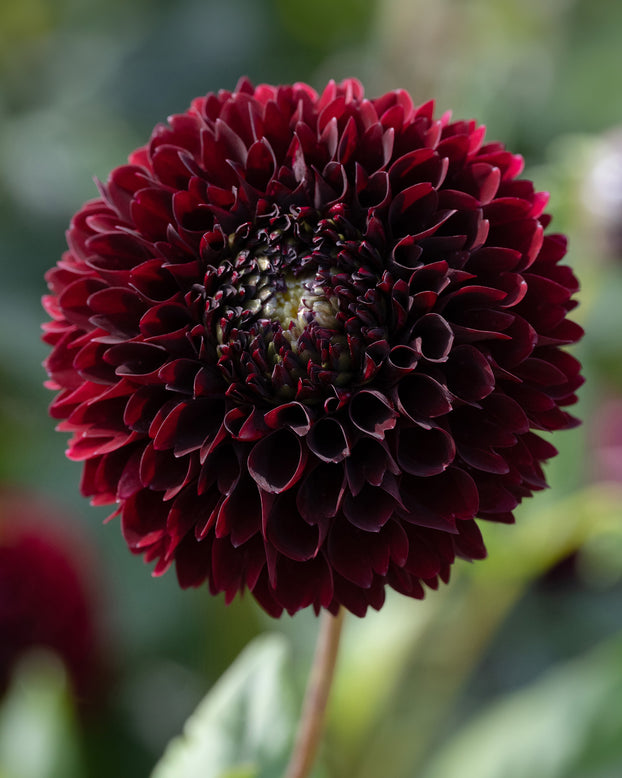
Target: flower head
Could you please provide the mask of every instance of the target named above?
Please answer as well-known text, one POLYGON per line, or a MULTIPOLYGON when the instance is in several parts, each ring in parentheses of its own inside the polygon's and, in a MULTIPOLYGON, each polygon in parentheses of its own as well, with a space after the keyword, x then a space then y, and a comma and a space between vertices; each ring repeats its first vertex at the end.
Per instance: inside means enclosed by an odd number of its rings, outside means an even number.
POLYGON ((545 235, 547 196, 517 177, 524 163, 498 143, 483 144, 484 128, 470 122, 435 119, 431 102, 416 108, 404 90, 367 100, 358 81, 330 82, 320 96, 306 84, 255 87, 243 79, 236 89, 196 99, 186 113, 174 116, 100 186, 101 196, 78 211, 68 233, 69 251, 47 277, 51 290, 45 339, 54 348, 47 362, 51 387, 60 391, 50 410, 72 434, 68 457, 84 461, 82 491, 96 503, 118 502, 125 542, 162 573, 174 562, 182 587, 208 581, 211 592, 225 592, 227 602, 246 587, 273 616, 310 606, 336 611, 340 604, 357 614, 382 606, 387 585, 415 598, 446 580, 455 557, 483 558, 485 550, 475 517, 510 523, 517 503, 545 485, 541 464, 556 451, 534 431, 571 427, 576 422, 565 410, 580 382, 578 362, 559 348, 580 338, 581 329, 566 318, 577 284, 569 268, 559 264, 567 247, 561 235, 545 235))
POLYGON ((90 585, 92 581, 84 567, 85 547, 65 531, 51 527, 50 512, 31 497, 2 489, 0 498, 0 691, 4 691, 9 682, 14 666, 25 653, 35 648, 45 648, 56 653, 66 666, 76 693, 81 701, 93 702, 93 695, 98 694, 103 668, 95 606, 90 585))

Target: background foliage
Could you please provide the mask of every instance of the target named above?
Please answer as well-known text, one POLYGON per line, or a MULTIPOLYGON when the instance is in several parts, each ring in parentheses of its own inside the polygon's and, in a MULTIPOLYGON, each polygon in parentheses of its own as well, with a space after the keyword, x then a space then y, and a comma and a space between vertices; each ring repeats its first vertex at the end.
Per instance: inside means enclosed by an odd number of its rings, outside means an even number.
POLYGON ((613 778, 622 772, 622 429, 622 305, 622 141, 615 138, 622 120, 622 4, 601 0, 318 0, 310 4, 280 0, 55 0, 3 0, 0 13, 0 487, 19 487, 40 496, 65 515, 68 526, 95 548, 99 564, 94 573, 109 677, 102 697, 76 709, 58 661, 32 656, 19 666, 0 713, 0 777, 5 778, 102 778, 109 775, 148 775, 192 711, 243 648, 251 644, 197 710, 182 740, 174 740, 154 775, 190 777, 197 759, 205 776, 241 778, 277 776, 290 740, 316 631, 314 616, 304 613, 272 623, 247 597, 227 608, 205 590, 180 592, 172 572, 158 580, 126 550, 117 525, 103 527, 106 510, 91 508, 78 496, 79 466, 62 458, 63 440, 47 417, 39 330, 44 271, 55 263, 64 247, 64 230, 73 212, 96 193, 91 177, 105 178, 170 113, 183 111, 195 95, 233 86, 243 73, 256 82, 305 80, 320 89, 329 77, 359 76, 372 96, 401 85, 420 103, 435 96, 439 112, 453 107, 455 118, 475 117, 487 125, 489 139, 500 139, 527 158, 527 174, 551 193, 555 227, 571 235, 570 260, 584 286, 578 317, 589 333, 576 354, 584 360, 588 379, 578 411, 584 427, 554 438, 562 453, 548 469, 552 489, 522 506, 516 527, 484 527, 491 558, 486 562, 456 567, 452 584, 420 604, 392 595, 381 612, 349 619, 318 777, 453 778, 457 774, 512 778, 613 778))

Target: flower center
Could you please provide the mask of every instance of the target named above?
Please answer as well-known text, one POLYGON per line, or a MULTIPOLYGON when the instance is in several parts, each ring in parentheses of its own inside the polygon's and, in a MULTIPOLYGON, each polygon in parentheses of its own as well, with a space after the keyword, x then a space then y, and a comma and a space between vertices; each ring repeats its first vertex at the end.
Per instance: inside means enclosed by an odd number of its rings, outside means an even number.
POLYGON ((269 217, 263 224, 249 225, 228 238, 208 262, 204 291, 204 324, 216 355, 219 370, 229 384, 228 395, 242 401, 263 401, 274 404, 295 399, 306 404, 318 403, 367 381, 374 371, 373 356, 365 356, 365 344, 375 344, 384 336, 383 311, 375 286, 376 274, 366 269, 367 256, 361 260, 358 242, 349 241, 335 222, 328 220, 313 221, 293 212, 269 217))
POLYGON ((337 327, 336 313, 338 309, 338 299, 334 296, 326 298, 321 281, 317 277, 315 273, 308 273, 295 277, 291 272, 276 279, 274 286, 276 291, 264 302, 260 314, 260 318, 279 323, 284 332, 291 334, 296 340, 311 321, 315 321, 322 328, 333 329, 337 327))

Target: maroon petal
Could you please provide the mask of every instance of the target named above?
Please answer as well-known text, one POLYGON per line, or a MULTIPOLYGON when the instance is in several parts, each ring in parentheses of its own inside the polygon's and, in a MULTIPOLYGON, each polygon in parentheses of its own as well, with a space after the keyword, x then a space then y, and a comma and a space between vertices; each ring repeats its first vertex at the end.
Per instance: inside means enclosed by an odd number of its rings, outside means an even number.
POLYGON ((309 409, 299 402, 293 402, 278 406, 278 407, 267 412, 264 416, 265 423, 272 429, 279 429, 286 426, 297 434, 302 436, 306 435, 310 428, 311 424, 311 417, 309 409))
POLYGON ((272 433, 255 444, 248 457, 248 466, 249 472, 259 487, 264 490, 271 493, 279 493, 288 489, 299 480, 304 471, 306 460, 306 454, 297 436, 285 430, 279 430, 272 433))
POLYGON ((143 489, 125 501, 122 513, 121 526, 124 538, 129 548, 138 554, 144 549, 161 540, 166 534, 166 518, 168 511, 168 506, 162 502, 159 495, 155 492, 143 489))
POLYGON ((397 462, 405 472, 419 476, 427 476, 436 475, 446 470, 453 460, 456 451, 454 442, 450 434, 441 428, 435 427, 428 429, 418 426, 400 428, 397 452, 397 462))
POLYGON ((354 497, 360 492, 366 483, 379 487, 383 482, 387 470, 395 475, 399 474, 399 468, 386 447, 383 443, 372 438, 361 438, 353 449, 351 455, 345 460, 346 472, 350 492, 354 497))
POLYGON ((323 539, 323 535, 317 525, 312 525, 302 519, 296 507, 296 495, 292 490, 280 495, 272 502, 268 514, 264 518, 264 532, 267 539, 280 553, 291 559, 298 561, 306 561, 316 556, 323 539))
POLYGON ((455 533, 455 519, 472 519, 479 511, 479 496, 476 482, 463 470, 452 466, 441 474, 424 478, 410 476, 403 478, 401 485, 402 500, 408 511, 404 516, 407 521, 423 526, 455 533))
MULTIPOLYGON (((405 525, 405 530, 408 540, 408 556, 404 564, 404 570, 422 580, 430 580, 439 574, 445 563, 448 555, 453 560, 452 545, 448 535, 413 525, 405 525)), ((466 522, 460 522, 460 528, 466 522)), ((452 534, 452 538, 461 536, 452 534)))
POLYGON ((145 447, 141 458, 139 475, 142 484, 158 491, 179 490, 185 483, 192 461, 188 458, 179 459, 174 457, 170 451, 156 451, 151 443, 145 447))
POLYGON ((473 446, 461 445, 458 450, 460 456, 466 464, 473 468, 484 471, 500 475, 509 472, 510 468, 505 458, 500 454, 489 448, 481 448, 473 446))
POLYGON ((236 548, 244 544, 254 535, 261 530, 262 520, 262 510, 260 496, 255 483, 248 475, 242 472, 239 478, 220 506, 215 526, 215 532, 217 539, 229 535, 232 546, 236 548))
POLYGON ((209 400, 195 400, 188 403, 181 403, 176 406, 161 424, 154 439, 154 448, 159 449, 173 448, 176 456, 181 456, 201 448, 205 442, 214 438, 220 426, 223 406, 222 402, 209 400))
POLYGON ((451 537, 458 556, 471 560, 486 558, 487 554, 481 533, 477 525, 474 521, 463 521, 458 524, 459 535, 451 537))
POLYGON ((395 508, 395 501, 389 494, 382 489, 366 485, 356 497, 346 493, 343 500, 343 512, 350 523, 359 528, 369 532, 377 532, 391 517, 395 508))
POLYGON ((392 377, 401 378, 414 370, 418 363, 421 356, 420 352, 411 346, 399 345, 392 348, 388 356, 387 361, 388 374, 392 377))
POLYGON ((454 338, 452 329, 448 322, 438 314, 430 313, 421 317, 413 329, 412 336, 416 349, 426 360, 434 362, 442 362, 446 361, 450 352, 454 338))
POLYGON ((485 356, 473 346, 464 344, 454 349, 449 358, 445 368, 448 379, 448 387, 453 394, 468 402, 478 402, 488 395, 494 390, 495 382, 493 371, 485 356))
POLYGON ((345 521, 335 521, 327 540, 327 548, 328 558, 335 571, 355 585, 364 588, 368 588, 372 585, 374 574, 368 552, 368 534, 345 521))
POLYGON ((276 585, 272 591, 276 601, 292 615, 302 607, 312 605, 317 612, 321 608, 329 608, 333 600, 334 594, 333 575, 325 559, 321 556, 302 562, 293 561, 282 555, 277 562, 276 585))
POLYGON ((314 423, 305 439, 310 450, 314 455, 325 462, 338 463, 350 454, 350 448, 343 425, 337 419, 330 417, 323 417, 314 423))
POLYGON ((381 440, 387 431, 395 426, 397 413, 393 408, 389 400, 381 392, 373 390, 362 390, 350 399, 349 410, 350 419, 357 428, 368 435, 381 440))
POLYGON ((236 594, 246 586, 252 589, 256 584, 265 566, 265 556, 263 552, 262 543, 253 539, 239 548, 234 548, 230 543, 228 538, 215 539, 211 545, 204 549, 203 556, 211 556, 210 563, 210 590, 214 593, 221 591, 225 592, 225 602, 231 602, 236 594))
POLYGON ((423 422, 447 414, 452 408, 448 393, 445 387, 433 378, 424 374, 411 374, 403 379, 397 387, 397 397, 399 410, 412 421, 423 422))
POLYGON ((310 524, 317 524, 333 517, 337 514, 345 488, 343 466, 339 464, 322 463, 308 473, 302 482, 297 492, 296 505, 301 516, 310 524))

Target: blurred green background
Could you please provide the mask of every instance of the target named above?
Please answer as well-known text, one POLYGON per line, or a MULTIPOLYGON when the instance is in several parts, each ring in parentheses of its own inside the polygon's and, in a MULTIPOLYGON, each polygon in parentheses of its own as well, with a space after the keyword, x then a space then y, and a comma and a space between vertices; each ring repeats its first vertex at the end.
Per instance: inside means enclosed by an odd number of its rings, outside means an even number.
POLYGON ((214 738, 232 737, 229 753, 200 768, 164 763, 159 776, 279 776, 278 758, 256 770, 251 761, 236 766, 236 740, 218 705, 242 711, 265 742, 289 742, 293 713, 299 705, 317 624, 310 613, 272 622, 247 597, 227 608, 205 590, 180 592, 173 572, 157 580, 127 550, 117 523, 102 525, 108 510, 90 507, 78 494, 80 467, 63 457, 64 440, 46 414, 51 397, 42 387, 45 350, 39 340, 44 273, 61 255, 68 220, 86 199, 96 196, 93 176, 102 178, 147 139, 154 124, 186 108, 194 96, 234 85, 240 75, 275 84, 304 79, 320 90, 329 78, 360 77, 371 97, 401 86, 419 103, 435 97, 439 113, 451 108, 456 118, 475 118, 488 126, 488 136, 525 155, 527 175, 550 193, 555 228, 570 234, 569 260, 583 283, 577 318, 589 334, 574 353, 584 361, 587 380, 577 411, 585 425, 553 438, 562 453, 547 469, 552 489, 521 506, 516 527, 484 526, 491 559, 473 566, 457 564, 451 585, 420 603, 390 595, 383 611, 348 620, 326 740, 317 774, 326 778, 451 778, 455 775, 484 778, 618 778, 622 773, 622 189, 622 3, 596 0, 280 0, 0 0, 0 487, 22 488, 41 497, 96 549, 98 598, 109 669, 106 692, 86 717, 73 709, 57 664, 37 661, 21 666, 0 714, 0 777, 5 778, 100 778, 111 775, 148 776, 171 739, 225 669, 254 636, 276 630, 286 636, 254 644, 203 717, 214 738), (258 666, 273 667, 272 686, 247 684, 258 666), (34 730, 50 735, 30 759, 23 759, 34 730))

